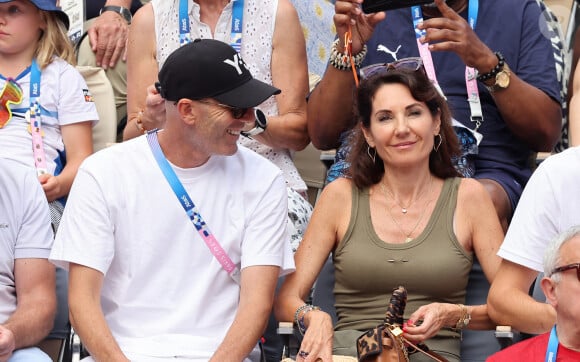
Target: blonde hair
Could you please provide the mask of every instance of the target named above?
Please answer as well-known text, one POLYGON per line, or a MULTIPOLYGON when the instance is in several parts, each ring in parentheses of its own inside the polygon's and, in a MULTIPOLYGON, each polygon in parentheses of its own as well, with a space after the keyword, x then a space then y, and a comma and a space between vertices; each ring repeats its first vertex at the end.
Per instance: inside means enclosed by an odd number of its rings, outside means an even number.
POLYGON ((73 47, 67 33, 66 27, 58 18, 55 13, 47 11, 40 10, 41 19, 45 22, 46 26, 40 37, 35 55, 37 63, 40 69, 43 69, 50 64, 55 56, 57 56, 63 59, 72 65, 76 65, 76 59, 73 47))

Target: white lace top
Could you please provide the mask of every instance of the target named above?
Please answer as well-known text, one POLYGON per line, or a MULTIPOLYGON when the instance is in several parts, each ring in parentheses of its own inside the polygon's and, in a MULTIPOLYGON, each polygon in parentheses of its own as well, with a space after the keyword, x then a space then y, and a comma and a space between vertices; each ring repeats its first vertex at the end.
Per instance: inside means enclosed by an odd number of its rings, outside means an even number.
MULTIPOLYGON (((271 67, 272 43, 278 0, 245 0, 244 5, 241 55, 252 74, 255 78, 272 85, 271 67)), ((160 69, 170 53, 179 47, 179 31, 178 27, 179 11, 179 0, 151 0, 155 18, 155 27, 157 47, 157 60, 160 69)), ((278 166, 284 174, 288 186, 300 192, 305 191, 307 187, 298 172, 293 162, 290 150, 286 149, 274 149, 257 141, 243 137, 239 139, 240 144, 258 153, 278 166)), ((200 21, 200 6, 192 0, 189 0, 189 14, 191 38, 211 38, 230 43, 232 12, 232 1, 225 7, 217 23, 214 36, 212 36, 210 27, 200 21)), ((258 107, 267 115, 272 116, 278 113, 277 103, 274 97, 271 97, 258 107)))

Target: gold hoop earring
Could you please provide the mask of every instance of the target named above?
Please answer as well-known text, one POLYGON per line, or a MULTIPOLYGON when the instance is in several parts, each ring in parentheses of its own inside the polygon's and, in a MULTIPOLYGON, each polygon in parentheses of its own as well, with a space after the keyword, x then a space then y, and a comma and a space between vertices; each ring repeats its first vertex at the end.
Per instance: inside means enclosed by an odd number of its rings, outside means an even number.
POLYGON ((434 139, 434 143, 433 150, 437 153, 442 143, 442 136, 439 134, 438 134, 434 136, 436 139, 435 141, 434 139))
POLYGON ((376 163, 376 149, 369 146, 371 145, 367 145, 367 153, 370 159, 372 160, 373 164, 376 163), (371 149, 375 152, 371 154, 371 149))

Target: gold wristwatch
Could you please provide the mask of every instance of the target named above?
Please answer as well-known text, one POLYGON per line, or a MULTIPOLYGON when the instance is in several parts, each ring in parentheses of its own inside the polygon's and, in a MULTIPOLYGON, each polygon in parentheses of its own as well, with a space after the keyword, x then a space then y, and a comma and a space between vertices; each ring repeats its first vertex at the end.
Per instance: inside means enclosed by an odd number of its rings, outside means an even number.
POLYGON ((498 62, 496 66, 488 73, 478 75, 477 79, 485 84, 489 92, 493 93, 494 92, 509 87, 511 71, 503 56, 500 52, 495 52, 498 62), (489 84, 491 80, 493 83, 489 84))
POLYGON ((504 89, 508 88, 508 87, 510 83, 510 79, 511 71, 507 63, 504 62, 504 64, 501 70, 496 74, 495 78, 495 82, 492 86, 487 86, 488 91, 491 93, 504 89))

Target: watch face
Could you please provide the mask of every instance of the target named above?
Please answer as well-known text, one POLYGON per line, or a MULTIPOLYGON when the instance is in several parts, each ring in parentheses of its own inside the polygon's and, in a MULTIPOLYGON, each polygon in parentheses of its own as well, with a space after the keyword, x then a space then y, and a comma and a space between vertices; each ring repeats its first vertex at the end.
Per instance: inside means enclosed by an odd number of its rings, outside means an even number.
POLYGON ((508 72, 504 71, 501 71, 496 77, 496 85, 500 87, 501 88, 507 88, 509 85, 510 80, 510 76, 508 72))

